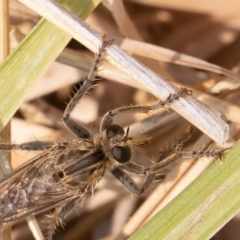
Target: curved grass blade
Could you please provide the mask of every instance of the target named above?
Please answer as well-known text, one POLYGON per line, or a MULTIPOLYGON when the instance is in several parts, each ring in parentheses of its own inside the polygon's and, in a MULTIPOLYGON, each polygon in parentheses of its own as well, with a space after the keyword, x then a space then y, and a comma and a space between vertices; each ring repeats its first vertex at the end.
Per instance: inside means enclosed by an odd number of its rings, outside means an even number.
POLYGON ((207 170, 171 202, 133 235, 132 234, 131 240, 142 239, 196 239, 209 239, 239 211, 240 207, 240 196, 239 192, 240 184, 240 163, 239 159, 240 151, 240 141, 238 141, 229 152, 224 155, 223 162, 220 160, 215 161, 207 170))

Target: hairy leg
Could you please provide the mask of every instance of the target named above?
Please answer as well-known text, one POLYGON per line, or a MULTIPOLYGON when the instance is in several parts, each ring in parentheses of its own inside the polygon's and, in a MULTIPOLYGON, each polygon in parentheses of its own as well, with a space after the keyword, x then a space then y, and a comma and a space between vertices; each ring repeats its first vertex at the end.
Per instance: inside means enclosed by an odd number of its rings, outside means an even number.
POLYGON ((101 123, 100 130, 100 131, 104 131, 105 130, 112 124, 113 120, 118 114, 129 113, 129 112, 134 113, 147 113, 151 111, 153 111, 171 104, 173 102, 181 97, 183 97, 189 94, 191 94, 191 91, 190 91, 185 88, 181 88, 179 91, 174 94, 170 94, 168 98, 166 100, 162 101, 158 101, 157 103, 147 106, 132 106, 120 107, 113 110, 108 111, 104 116, 101 123))
POLYGON ((100 59, 101 59, 107 47, 111 45, 113 42, 113 40, 106 40, 106 39, 105 35, 104 37, 103 35, 102 44, 99 48, 99 50, 95 57, 92 67, 89 74, 87 78, 84 82, 83 84, 70 101, 67 106, 63 115, 63 121, 66 127, 74 134, 78 137, 81 138, 89 138, 91 137, 91 133, 81 124, 77 122, 70 118, 70 115, 72 111, 73 111, 77 104, 86 92, 96 83, 96 79, 95 77, 100 63, 100 59))

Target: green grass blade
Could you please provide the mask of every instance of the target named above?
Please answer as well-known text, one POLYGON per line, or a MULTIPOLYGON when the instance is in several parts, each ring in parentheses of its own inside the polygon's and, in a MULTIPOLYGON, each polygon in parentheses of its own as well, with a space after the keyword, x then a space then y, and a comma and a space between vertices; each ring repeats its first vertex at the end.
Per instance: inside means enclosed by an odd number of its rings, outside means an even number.
POLYGON ((240 163, 239 159, 240 153, 240 141, 238 141, 229 152, 224 155, 224 162, 218 160, 211 165, 202 175, 191 184, 169 204, 157 214, 130 238, 132 240, 149 239, 153 240, 165 239, 163 240, 192 239, 196 240, 208 239, 212 236, 230 219, 240 210, 240 163))
MULTIPOLYGON (((30 33, 12 53, 0 67, 0 132, 7 123, 19 107, 27 93, 35 84, 39 78, 46 70, 49 66, 57 57, 72 37, 54 25, 43 19, 42 19, 30 33)), ((87 0, 77 1, 61 0, 62 4, 83 19, 86 19, 89 14, 93 11, 100 1, 101 0, 87 0)))

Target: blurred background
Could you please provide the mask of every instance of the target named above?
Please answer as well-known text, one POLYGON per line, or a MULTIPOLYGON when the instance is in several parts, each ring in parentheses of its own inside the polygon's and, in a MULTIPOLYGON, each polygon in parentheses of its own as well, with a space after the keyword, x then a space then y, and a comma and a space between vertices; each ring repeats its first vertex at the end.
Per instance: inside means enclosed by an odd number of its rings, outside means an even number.
MULTIPOLYGON (((204 60, 230 70, 237 74, 239 73, 240 52, 240 18, 239 14, 240 2, 235 0, 201 1, 191 0, 126 0, 117 2, 103 1, 87 19, 88 23, 120 44, 123 39, 127 38, 169 49, 204 60)), ((68 218, 64 229, 59 227, 53 239, 125 239, 130 235, 146 220, 170 201, 213 161, 208 159, 192 160, 180 160, 162 171, 168 175, 162 183, 154 183, 150 189, 140 197, 133 196, 116 180, 108 173, 99 183, 93 196, 83 202, 68 218), (133 219, 139 219, 142 211, 146 211, 144 219, 137 223, 133 219), (149 196, 152 200, 139 209, 149 196)), ((94 55, 78 42, 72 40, 58 58, 41 78, 37 84, 27 97, 12 121, 12 141, 18 143, 37 140, 58 140, 75 138, 64 127, 61 121, 63 112, 75 88, 79 88, 83 79, 87 76, 94 55)), ((133 104, 148 105, 157 100, 151 95, 137 86, 131 87, 120 83, 114 76, 99 79, 99 85, 93 89, 81 100, 73 114, 75 118, 88 126, 92 131, 97 133, 102 116, 109 110, 122 106, 133 104)), ((200 94, 204 92, 235 105, 239 105, 239 86, 223 75, 200 69, 174 64, 174 59, 168 63, 151 59, 151 55, 147 57, 139 57, 137 53, 131 52, 131 54, 158 74, 173 83, 192 88, 200 94), (226 82, 224 86, 217 90, 211 90, 219 81, 226 82)), ((141 121, 147 117, 151 117, 148 124, 157 125, 146 134, 153 137, 150 144, 134 151, 134 158, 138 163, 148 166, 156 159, 160 151, 171 144, 173 140, 182 134, 189 125, 187 121, 169 109, 159 111, 161 121, 154 119, 154 113, 147 116, 143 114, 131 114, 118 116, 114 122, 124 127, 141 121)), ((40 19, 38 15, 15 0, 9 0, 10 42, 11 49, 15 48, 40 19)), ((240 239, 240 215, 237 215, 214 236, 213 240, 240 239)), ((191 139, 185 145, 184 149, 191 150, 198 150, 210 146, 216 148, 215 144, 195 128, 191 139)), ((13 229, 13 239, 33 239, 31 233, 23 219, 13 229)), ((12 164, 15 168, 35 155, 30 152, 14 152, 12 156, 12 164)), ((239 122, 232 120, 231 125, 231 137, 235 140, 239 139, 239 122)), ((38 216, 39 222, 44 224, 44 216, 38 216)), ((211 106, 215 103, 210 98, 206 98, 211 106)), ((141 184, 142 178, 132 176, 141 184)), ((224 111, 228 111, 231 106, 226 105, 224 111)))

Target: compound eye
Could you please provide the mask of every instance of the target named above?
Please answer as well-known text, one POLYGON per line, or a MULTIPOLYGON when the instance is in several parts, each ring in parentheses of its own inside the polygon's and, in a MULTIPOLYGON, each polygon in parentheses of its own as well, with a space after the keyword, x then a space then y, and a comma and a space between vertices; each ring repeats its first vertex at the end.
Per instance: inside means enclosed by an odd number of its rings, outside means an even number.
POLYGON ((112 154, 115 160, 116 160, 120 163, 125 163, 129 161, 131 157, 131 151, 129 147, 127 146, 116 146, 112 148, 112 154))
POLYGON ((123 128, 118 125, 114 124, 112 125, 111 125, 107 128, 106 133, 107 137, 110 138, 111 138, 118 134, 122 134, 123 136, 124 132, 123 128))

